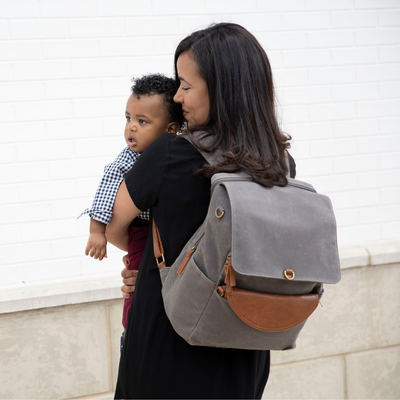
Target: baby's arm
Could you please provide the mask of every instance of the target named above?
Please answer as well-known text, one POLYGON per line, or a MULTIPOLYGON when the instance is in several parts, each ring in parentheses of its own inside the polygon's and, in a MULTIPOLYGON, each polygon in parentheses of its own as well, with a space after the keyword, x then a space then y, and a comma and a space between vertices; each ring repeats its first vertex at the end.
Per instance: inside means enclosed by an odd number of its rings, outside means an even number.
POLYGON ((90 225, 90 235, 87 244, 85 254, 100 260, 100 262, 103 258, 107 258, 106 245, 107 247, 107 240, 105 235, 106 225, 101 222, 91 218, 90 225))

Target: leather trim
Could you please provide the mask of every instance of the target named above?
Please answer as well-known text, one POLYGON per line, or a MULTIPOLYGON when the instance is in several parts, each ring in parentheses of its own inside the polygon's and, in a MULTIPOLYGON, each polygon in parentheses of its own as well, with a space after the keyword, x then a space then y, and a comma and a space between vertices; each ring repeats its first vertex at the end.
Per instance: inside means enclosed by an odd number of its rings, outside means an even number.
POLYGON ((227 290, 225 295, 232 309, 242 321, 256 329, 268 332, 278 332, 290 329, 298 325, 307 319, 314 311, 318 307, 319 299, 317 294, 293 295, 277 295, 254 292, 236 288, 232 288, 232 295, 227 290))
POLYGON ((155 222, 154 218, 152 222, 153 243, 153 247, 154 255, 156 259, 158 266, 159 269, 164 268, 166 265, 164 257, 164 251, 162 242, 160 234, 155 222), (160 259, 164 260, 161 262, 157 261, 160 259))
POLYGON ((228 255, 225 265, 225 288, 221 287, 217 287, 217 292, 228 301, 232 309, 240 319, 248 325, 259 330, 269 332, 278 332, 290 329, 305 321, 314 311, 317 307, 319 303, 319 296, 315 293, 311 294, 293 295, 281 295, 262 293, 236 288, 235 272, 232 266, 232 257, 228 255))

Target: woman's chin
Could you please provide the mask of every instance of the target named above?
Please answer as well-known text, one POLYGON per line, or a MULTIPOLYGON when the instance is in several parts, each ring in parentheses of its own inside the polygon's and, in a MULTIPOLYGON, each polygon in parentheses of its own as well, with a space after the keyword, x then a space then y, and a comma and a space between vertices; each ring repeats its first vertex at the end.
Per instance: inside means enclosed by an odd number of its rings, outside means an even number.
POLYGON ((188 121, 187 125, 187 129, 192 130, 190 131, 194 131, 199 130, 199 126, 200 125, 191 123, 188 121))

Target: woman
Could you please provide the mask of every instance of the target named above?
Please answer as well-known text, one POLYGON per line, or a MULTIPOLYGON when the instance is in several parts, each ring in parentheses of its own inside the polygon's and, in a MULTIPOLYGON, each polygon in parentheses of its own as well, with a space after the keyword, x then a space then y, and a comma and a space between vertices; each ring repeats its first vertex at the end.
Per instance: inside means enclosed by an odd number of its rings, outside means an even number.
MULTIPOLYGON (((117 194, 112 221, 107 229, 108 241, 126 251, 129 223, 143 210, 150 209, 159 229, 165 252, 166 264, 171 265, 187 241, 204 220, 209 202, 210 178, 216 172, 245 171, 256 181, 265 186, 286 185, 287 166, 284 155, 288 138, 281 133, 276 120, 271 69, 266 54, 254 37, 239 25, 222 23, 194 33, 180 43, 175 54, 175 69, 178 88, 174 100, 181 104, 190 131, 205 130, 210 137, 207 149, 198 141, 197 146, 207 151, 221 150, 224 157, 222 164, 211 167, 189 141, 171 134, 166 134, 151 144, 127 175, 117 194)), ((154 258, 150 232, 136 281, 132 271, 124 270, 125 292, 134 290, 125 341, 121 358, 115 398, 261 398, 269 373, 269 351, 255 351, 191 346, 175 333, 164 311, 158 267, 154 258)))

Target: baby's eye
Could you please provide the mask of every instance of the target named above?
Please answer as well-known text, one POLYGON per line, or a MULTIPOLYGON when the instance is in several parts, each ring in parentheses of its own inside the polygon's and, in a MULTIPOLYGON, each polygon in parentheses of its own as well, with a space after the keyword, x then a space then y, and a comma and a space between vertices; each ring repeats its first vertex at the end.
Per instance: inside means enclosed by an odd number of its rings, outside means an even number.
POLYGON ((141 124, 145 124, 148 122, 142 119, 139 119, 139 123, 141 124))
POLYGON ((131 121, 131 118, 128 116, 125 117, 128 123, 129 122, 131 121))

